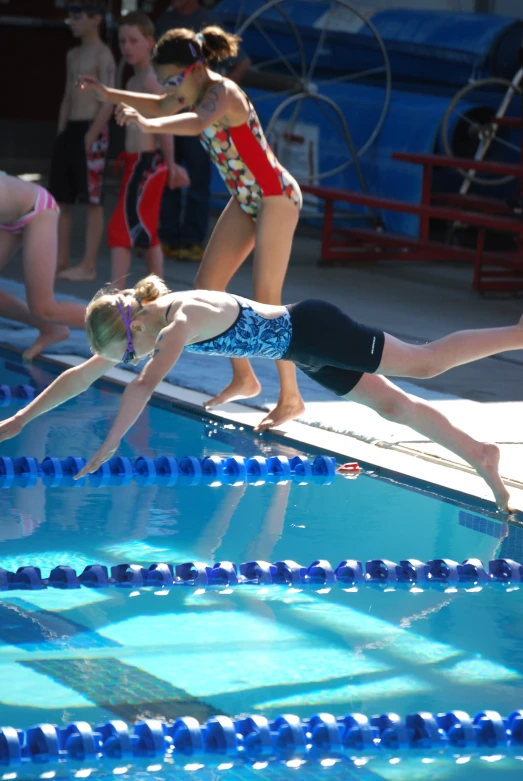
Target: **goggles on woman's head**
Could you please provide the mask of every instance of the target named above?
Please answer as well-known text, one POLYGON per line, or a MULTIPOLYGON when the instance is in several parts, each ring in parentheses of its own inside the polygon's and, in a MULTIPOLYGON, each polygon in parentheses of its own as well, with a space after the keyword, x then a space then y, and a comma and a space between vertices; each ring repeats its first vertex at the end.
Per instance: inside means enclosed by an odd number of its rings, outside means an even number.
POLYGON ((164 81, 158 80, 161 86, 167 89, 172 89, 178 87, 182 83, 186 76, 194 70, 197 64, 204 61, 204 58, 199 58, 193 63, 185 69, 179 74, 175 76, 170 77, 164 81))

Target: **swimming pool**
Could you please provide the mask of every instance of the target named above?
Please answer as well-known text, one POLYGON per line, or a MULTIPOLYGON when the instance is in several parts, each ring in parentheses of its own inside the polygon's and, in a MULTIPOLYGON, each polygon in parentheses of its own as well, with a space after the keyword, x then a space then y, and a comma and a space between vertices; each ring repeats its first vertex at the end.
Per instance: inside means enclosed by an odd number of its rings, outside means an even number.
MULTIPOLYGON (((41 722, 64 724, 82 719, 94 725, 117 717, 132 723, 145 716, 168 720, 189 715, 203 721, 215 714, 262 713, 271 717, 286 712, 305 717, 323 711, 335 714, 463 710, 473 714, 488 707, 506 715, 521 704, 523 653, 520 590, 508 594, 492 588, 476 593, 346 591, 338 587, 329 590, 243 589, 175 589, 162 593, 83 589, 75 591, 9 592, 0 593, 0 723, 22 728, 41 722)), ((35 563, 46 572, 64 562, 80 570, 89 563, 269 560, 292 559, 306 566, 316 559, 328 559, 335 565, 343 559, 478 558, 485 562, 497 556, 523 560, 523 531, 456 503, 365 474, 354 481, 336 479, 333 485, 296 485, 161 487, 46 488, 41 482, 31 489, 13 488, 0 490, 0 566, 10 570, 35 563)), ((247 455, 304 452, 216 421, 167 409, 165 404, 151 404, 122 446, 120 455, 247 455)), ((0 443, 0 456, 89 456, 104 438, 108 419, 118 405, 120 390, 105 383, 30 424, 16 440, 0 443)), ((493 778, 516 779, 523 766, 517 761, 424 764, 419 760, 408 765, 368 763, 368 778, 493 778)), ((42 386, 51 380, 53 369, 40 364, 28 370, 3 353, 2 383, 13 385, 31 380, 42 386)), ((3 418, 13 413, 14 406, 0 410, 3 418)), ((309 770, 334 775, 336 768, 309 770)), ((242 779, 254 771, 234 769, 242 779)))

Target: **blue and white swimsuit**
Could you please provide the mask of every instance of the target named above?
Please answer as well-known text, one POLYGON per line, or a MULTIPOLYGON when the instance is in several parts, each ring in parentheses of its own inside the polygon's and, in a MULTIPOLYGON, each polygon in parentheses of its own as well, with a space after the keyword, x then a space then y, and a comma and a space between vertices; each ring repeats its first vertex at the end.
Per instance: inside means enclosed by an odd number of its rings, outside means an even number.
POLYGON ((287 309, 280 317, 268 319, 264 317, 252 309, 248 301, 238 296, 231 296, 239 303, 239 311, 235 322, 225 331, 212 339, 196 342, 185 346, 185 350, 194 353, 203 353, 219 355, 229 357, 261 357, 273 359, 281 359, 289 349, 292 336, 292 326, 290 314, 287 309))
POLYGON ((345 396, 354 388, 364 374, 377 371, 381 360, 385 336, 383 331, 359 324, 332 304, 318 300, 307 300, 287 306, 280 317, 269 319, 257 313, 246 299, 234 296, 239 305, 239 313, 234 323, 225 331, 214 338, 186 345, 185 350, 196 353, 204 353, 232 357, 261 357, 292 362, 313 380, 338 395, 345 396))

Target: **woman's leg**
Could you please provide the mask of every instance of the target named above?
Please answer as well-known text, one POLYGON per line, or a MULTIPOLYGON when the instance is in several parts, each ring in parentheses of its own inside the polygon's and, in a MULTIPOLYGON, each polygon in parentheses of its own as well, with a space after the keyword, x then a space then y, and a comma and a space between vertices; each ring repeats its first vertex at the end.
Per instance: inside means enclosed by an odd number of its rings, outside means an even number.
POLYGON ((498 506, 505 511, 509 511, 509 493, 503 483, 499 473, 500 450, 495 444, 479 442, 454 425, 440 412, 422 400, 408 395, 383 377, 371 374, 364 374, 353 390, 345 396, 346 399, 360 403, 373 409, 384 418, 408 426, 434 442, 446 448, 470 464, 486 482, 493 492, 498 506))
POLYGON ((58 212, 50 210, 46 210, 35 216, 23 231, 23 256, 24 274, 28 307, 33 315, 40 321, 41 334, 33 346, 23 355, 29 360, 51 344, 66 339, 70 333, 65 325, 83 328, 85 320, 85 305, 67 301, 59 302, 55 299, 53 291, 57 258, 57 230, 58 212))
MULTIPOLYGON (((255 240, 255 227, 250 217, 242 211, 236 200, 231 199, 220 216, 211 236, 195 279, 195 289, 225 290, 231 278, 253 249, 255 240)), ((205 403, 207 409, 235 399, 253 397, 259 393, 260 385, 247 359, 232 359, 233 378, 230 384, 220 393, 205 403)))
POLYGON ((126 280, 129 272, 131 261, 131 250, 126 247, 111 247, 111 279, 114 286, 120 289, 123 289, 127 287, 126 280))
POLYGON ((459 331, 423 345, 414 345, 406 343, 388 334, 385 335, 385 342, 381 361, 376 373, 388 376, 398 376, 420 378, 429 378, 434 377, 452 368, 506 351, 523 348, 523 315, 518 324, 507 327, 459 331))
POLYGON ((161 245, 158 245, 148 248, 145 252, 145 258, 148 274, 154 274, 163 279, 164 261, 161 245))
MULTIPOLYGON (((285 196, 276 196, 263 199, 256 226, 256 236, 253 271, 253 296, 256 301, 280 306, 284 281, 290 258, 293 238, 299 218, 299 209, 285 196)), ((280 382, 280 395, 276 406, 261 422, 255 429, 259 431, 278 426, 303 414, 305 407, 298 388, 296 377, 296 368, 293 363, 285 361, 276 361, 280 382)))

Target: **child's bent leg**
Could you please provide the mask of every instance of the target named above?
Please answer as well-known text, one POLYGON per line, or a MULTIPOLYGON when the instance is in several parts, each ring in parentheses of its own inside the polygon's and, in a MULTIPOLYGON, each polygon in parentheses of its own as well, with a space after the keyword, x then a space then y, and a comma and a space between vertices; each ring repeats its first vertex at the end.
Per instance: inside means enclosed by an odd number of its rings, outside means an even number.
POLYGON ((149 248, 145 251, 145 258, 148 274, 154 274, 163 279, 164 261, 161 245, 157 245, 149 248))
POLYGON ((97 258, 102 238, 104 221, 103 213, 103 209, 101 205, 89 204, 86 206, 87 212, 86 240, 83 258, 79 264, 73 268, 69 268, 59 274, 59 279, 73 281, 93 281, 96 277, 96 270, 97 258))
POLYGON ((496 444, 479 442, 451 423, 447 417, 424 401, 410 396, 381 376, 365 373, 353 390, 345 398, 365 405, 373 409, 384 418, 408 426, 434 442, 448 449, 471 465, 491 488, 500 509, 508 511, 509 493, 504 485, 499 473, 500 450, 496 444))
MULTIPOLYGON (((283 285, 291 253, 293 236, 299 219, 299 211, 292 201, 284 196, 264 198, 256 226, 256 241, 253 274, 254 299, 266 304, 280 305, 283 285)), ((305 406, 297 385, 295 364, 283 361, 276 361, 280 382, 280 395, 276 406, 260 423, 255 430, 262 430, 279 426, 303 414, 305 406)))
POLYGON ((387 376, 398 376, 418 378, 429 378, 434 377, 452 368, 506 351, 523 348, 523 317, 517 325, 506 327, 460 331, 423 345, 413 345, 402 341, 386 333, 382 357, 377 373, 387 376))
POLYGON ((131 261, 131 250, 126 247, 111 247, 111 279, 113 284, 120 289, 123 289, 127 287, 126 280, 129 272, 131 261))
POLYGON ((41 336, 27 352, 24 357, 32 358, 50 344, 66 339, 70 335, 66 325, 83 329, 85 321, 85 305, 73 302, 59 302, 55 299, 53 290, 56 266, 57 248, 57 212, 46 210, 35 216, 25 229, 23 237, 23 264, 28 306, 30 311, 40 322, 41 336))

